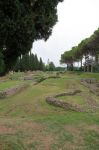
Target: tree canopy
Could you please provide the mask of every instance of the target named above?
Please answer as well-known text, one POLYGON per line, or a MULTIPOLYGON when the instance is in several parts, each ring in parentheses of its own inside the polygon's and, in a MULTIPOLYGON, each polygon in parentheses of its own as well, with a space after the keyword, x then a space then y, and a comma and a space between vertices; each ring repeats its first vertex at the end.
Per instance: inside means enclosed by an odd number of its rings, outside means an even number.
POLYGON ((20 57, 19 56, 14 67, 12 70, 17 72, 18 71, 34 71, 39 70, 44 71, 45 69, 45 65, 42 60, 42 58, 40 58, 40 61, 35 53, 35 56, 32 52, 29 56, 28 52, 27 54, 23 55, 20 57))
POLYGON ((51 34, 52 32, 52 28, 55 24, 57 21, 57 7, 58 3, 64 1, 62 0, 16 0, 0 0, 0 54, 1 52, 4 58, 4 62, 6 67, 6 71, 10 69, 11 69, 17 58, 19 56, 28 52, 32 48, 32 44, 35 40, 42 39, 47 40, 51 34))
POLYGON ((70 65, 74 63, 75 62, 81 61, 81 69, 82 67, 82 60, 84 56, 85 58, 85 63, 86 61, 86 57, 87 59, 88 55, 96 57, 95 58, 95 64, 96 66, 99 65, 99 27, 90 37, 83 40, 77 45, 79 46, 71 47, 73 48, 69 51, 65 51, 61 56, 61 58, 60 62, 62 63, 66 63, 68 66, 68 64, 70 65))

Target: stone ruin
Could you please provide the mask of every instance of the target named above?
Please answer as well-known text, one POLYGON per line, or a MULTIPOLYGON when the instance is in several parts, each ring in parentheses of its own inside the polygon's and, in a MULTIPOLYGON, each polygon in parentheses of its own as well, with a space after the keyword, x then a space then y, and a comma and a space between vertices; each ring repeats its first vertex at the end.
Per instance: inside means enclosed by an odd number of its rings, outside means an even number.
POLYGON ((84 111, 80 106, 76 104, 76 105, 66 102, 63 101, 58 99, 57 98, 61 96, 68 96, 68 95, 72 96, 76 94, 82 92, 79 90, 73 90, 75 91, 61 93, 56 95, 47 97, 46 100, 47 103, 55 106, 63 108, 64 110, 68 110, 80 112, 84 112, 84 111))
POLYGON ((81 79, 81 84, 82 84, 88 88, 89 88, 90 92, 94 93, 95 95, 99 96, 99 81, 96 80, 98 79, 92 78, 88 78, 84 79, 81 79))

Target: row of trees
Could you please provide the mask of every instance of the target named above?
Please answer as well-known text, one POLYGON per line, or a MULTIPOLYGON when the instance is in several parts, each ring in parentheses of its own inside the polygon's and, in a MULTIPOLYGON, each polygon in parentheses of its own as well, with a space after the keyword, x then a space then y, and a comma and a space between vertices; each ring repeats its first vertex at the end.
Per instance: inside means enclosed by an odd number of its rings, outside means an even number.
POLYGON ((33 42, 36 40, 42 39, 47 40, 49 37, 51 35, 53 26, 56 24, 57 20, 57 7, 58 3, 64 1, 62 0, 2 0, 0 2, 0 69, 2 67, 0 74, 1 72, 1 74, 10 70, 14 65, 15 64, 18 57, 27 53, 31 50, 33 42), (1 64, 4 64, 5 67, 4 68, 1 64))
POLYGON ((68 69, 73 70, 73 64, 76 62, 81 62, 81 66, 80 69, 85 71, 89 71, 93 72, 96 67, 96 70, 98 70, 99 66, 99 29, 95 31, 90 37, 83 40, 77 45, 79 46, 71 47, 73 48, 69 51, 65 51, 61 56, 61 58, 60 62, 62 63, 66 63, 67 65, 67 69, 70 68, 68 69), (84 66, 83 68, 83 63, 82 63, 84 60, 84 66))
POLYGON ((24 54, 26 55, 23 55, 17 59, 16 65, 14 66, 13 71, 23 71, 21 72, 27 71, 42 70, 46 69, 45 68, 45 66, 42 60, 42 58, 40 58, 40 61, 35 53, 35 55, 33 54, 28 55, 30 54, 24 54))
POLYGON ((38 70, 45 71, 55 71, 57 69, 52 61, 50 62, 49 60, 47 65, 46 66, 43 62, 41 57, 39 60, 36 54, 35 55, 30 53, 31 54, 26 54, 21 56, 20 58, 19 56, 15 65, 12 70, 17 72, 20 71, 22 72, 27 71, 34 71, 38 70))

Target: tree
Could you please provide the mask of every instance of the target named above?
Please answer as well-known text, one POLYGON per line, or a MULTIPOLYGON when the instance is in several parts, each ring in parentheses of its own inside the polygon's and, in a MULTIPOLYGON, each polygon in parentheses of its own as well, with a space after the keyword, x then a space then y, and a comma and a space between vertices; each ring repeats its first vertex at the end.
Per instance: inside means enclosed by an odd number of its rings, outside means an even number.
POLYGON ((42 60, 42 59, 41 57, 39 61, 38 58, 36 54, 35 55, 31 53, 29 54, 31 55, 27 54, 23 55, 20 57, 18 57, 18 58, 15 65, 13 69, 15 71, 20 71, 18 70, 23 71, 28 71, 31 70, 29 71, 40 70, 44 70, 45 68, 45 66, 42 60))
POLYGON ((34 58, 34 70, 38 70, 39 68, 39 61, 37 55, 35 53, 34 58))
POLYGON ((34 54, 30 54, 29 65, 29 70, 33 71, 35 68, 34 64, 35 66, 34 54))
POLYGON ((81 71, 82 69, 82 60, 84 55, 85 61, 84 70, 87 71, 85 70, 93 72, 93 70, 95 67, 98 72, 99 68, 99 29, 95 31, 90 37, 83 40, 78 44, 79 45, 75 47, 71 47, 73 48, 69 51, 64 52, 61 56, 61 61, 59 62, 64 63, 66 63, 68 67, 69 64, 69 68, 73 63, 73 62, 77 62, 77 61, 81 60, 81 71), (93 57, 95 57, 95 61, 93 61, 93 57), (90 55, 92 58, 89 59, 90 55))
POLYGON ((22 71, 28 71, 29 69, 29 54, 26 54, 22 56, 21 63, 22 71))
POLYGON ((73 53, 74 55, 73 50, 71 50, 69 51, 63 52, 65 53, 61 55, 61 59, 60 62, 62 63, 66 63, 67 65, 67 69, 71 70, 72 72, 73 69, 74 57, 73 53))
POLYGON ((20 62, 21 58, 19 56, 18 58, 15 65, 13 69, 13 71, 16 71, 17 72, 21 70, 21 60, 20 62))
POLYGON ((55 71, 55 66, 53 62, 50 62, 49 65, 49 71, 55 71))
POLYGON ((43 64, 42 58, 40 58, 39 65, 39 70, 40 70, 44 71, 45 67, 44 66, 44 62, 43 64))
POLYGON ((1 52, 4 56, 4 60, 6 67, 6 71, 12 68, 12 67, 16 61, 17 57, 22 55, 30 51, 32 44, 35 40, 42 39, 47 40, 51 34, 52 32, 52 28, 55 24, 57 21, 57 7, 58 3, 64 1, 62 0, 2 0, 4 1, 0 1, 0 48, 1 52))
POLYGON ((3 75, 5 70, 5 66, 2 53, 0 53, 0 75, 3 75))

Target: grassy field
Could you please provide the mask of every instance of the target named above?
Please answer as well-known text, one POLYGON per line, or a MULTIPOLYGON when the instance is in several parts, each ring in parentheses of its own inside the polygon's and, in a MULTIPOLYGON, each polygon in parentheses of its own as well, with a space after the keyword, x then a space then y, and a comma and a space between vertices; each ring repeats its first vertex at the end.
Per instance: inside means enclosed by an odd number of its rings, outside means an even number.
POLYGON ((8 89, 15 86, 22 84, 23 83, 19 81, 7 80, 8 81, 2 82, 0 84, 0 91, 3 90, 8 89))
MULTIPOLYGON (((94 74, 90 73, 75 73, 69 73, 61 74, 60 77, 62 78, 51 78, 47 79, 40 83, 36 85, 31 84, 33 81, 29 81, 30 85, 27 89, 16 95, 0 100, 0 150, 98 150, 99 148, 99 111, 97 110, 93 112, 90 111, 86 113, 87 112, 64 111, 63 109, 47 104, 45 100, 47 96, 55 95, 62 92, 66 92, 74 89, 78 89, 82 91, 82 95, 67 96, 61 97, 62 100, 82 106, 87 108, 88 105, 84 99, 85 97, 86 99, 90 96, 99 104, 99 96, 96 96, 89 91, 89 89, 80 84, 80 80, 83 78, 95 78, 99 80, 99 73, 94 74)), ((8 81, 0 83, 0 90, 6 89, 18 85, 23 81, 15 80, 8 80, 8 81)), ((14 77, 16 76, 18 75, 14 75, 14 77)))

